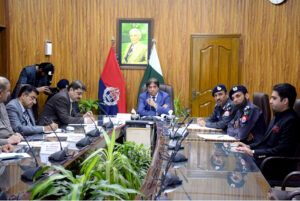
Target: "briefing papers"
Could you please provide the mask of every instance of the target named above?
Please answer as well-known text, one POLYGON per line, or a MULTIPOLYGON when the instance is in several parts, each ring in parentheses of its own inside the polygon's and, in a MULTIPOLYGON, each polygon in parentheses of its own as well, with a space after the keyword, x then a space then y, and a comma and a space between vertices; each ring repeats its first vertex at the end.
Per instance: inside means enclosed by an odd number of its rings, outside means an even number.
POLYGON ((197 134, 198 137, 199 135, 199 137, 204 139, 205 140, 220 141, 238 141, 238 140, 231 136, 224 134, 197 134))

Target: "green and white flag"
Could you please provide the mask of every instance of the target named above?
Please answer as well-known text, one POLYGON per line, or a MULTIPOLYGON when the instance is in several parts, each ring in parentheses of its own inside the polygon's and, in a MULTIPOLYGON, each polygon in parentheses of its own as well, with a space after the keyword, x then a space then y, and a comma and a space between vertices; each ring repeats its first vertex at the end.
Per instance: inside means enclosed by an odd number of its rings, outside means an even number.
POLYGON ((144 75, 140 84, 138 95, 138 99, 139 99, 140 91, 144 84, 151 78, 155 78, 160 82, 158 83, 163 84, 164 82, 164 81, 160 64, 158 56, 156 49, 155 42, 152 47, 151 53, 150 56, 149 62, 145 71, 144 75))

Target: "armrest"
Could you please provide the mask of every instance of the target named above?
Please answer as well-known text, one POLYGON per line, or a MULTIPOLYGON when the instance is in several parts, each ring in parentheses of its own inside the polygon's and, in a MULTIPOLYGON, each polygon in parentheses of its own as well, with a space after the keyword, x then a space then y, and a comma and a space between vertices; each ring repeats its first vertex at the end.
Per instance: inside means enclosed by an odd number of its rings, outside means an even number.
POLYGON ((282 183, 282 185, 281 190, 285 190, 287 182, 292 178, 294 177, 298 177, 296 176, 300 177, 300 171, 294 171, 290 173, 284 178, 284 179, 282 183))
POLYGON ((287 198, 288 200, 292 200, 294 197, 299 195, 300 197, 300 190, 297 190, 293 191, 289 193, 287 198))
POLYGON ((271 156, 266 158, 265 158, 261 164, 260 167, 261 171, 263 172, 264 169, 268 163, 274 162, 283 163, 289 161, 300 162, 300 157, 293 157, 277 156, 271 156))

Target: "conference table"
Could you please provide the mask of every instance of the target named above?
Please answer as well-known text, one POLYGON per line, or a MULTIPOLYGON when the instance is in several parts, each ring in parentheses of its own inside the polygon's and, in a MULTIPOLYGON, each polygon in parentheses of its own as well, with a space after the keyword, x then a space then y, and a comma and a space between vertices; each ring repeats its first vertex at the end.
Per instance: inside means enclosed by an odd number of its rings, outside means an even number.
MULTIPOLYGON (((187 157, 188 161, 175 168, 171 167, 169 172, 178 176, 182 181, 182 185, 179 185, 165 194, 169 199, 176 200, 231 200, 236 199, 240 200, 244 199, 251 200, 263 200, 268 199, 268 194, 271 189, 269 185, 254 162, 252 158, 243 153, 236 152, 231 142, 205 141, 198 136, 198 134, 211 132, 211 135, 223 133, 220 131, 194 130, 190 130, 189 134, 182 144, 185 148, 180 152, 187 157)), ((158 192, 160 184, 159 179, 162 175, 167 160, 162 160, 162 153, 166 154, 169 139, 165 137, 167 132, 169 132, 169 124, 158 121, 156 124, 156 145, 153 154, 152 162, 143 186, 141 188, 141 192, 146 195, 146 199, 153 199, 158 192)), ((0 188, 10 196, 10 199, 28 199, 29 197, 24 196, 26 191, 33 184, 21 182, 20 178, 23 171, 29 167, 34 166, 34 160, 32 157, 23 159, 4 161, 0 161, 0 188)), ((72 169, 72 165, 76 166, 78 161, 82 160, 92 151, 105 146, 105 141, 102 136, 90 145, 81 150, 69 149, 68 152, 72 157, 62 163, 63 167, 72 169)), ((34 148, 39 164, 44 166, 52 164, 43 162, 39 153, 39 148, 34 148)), ((116 129, 116 138, 122 137, 125 125, 119 125, 116 129)), ((49 174, 55 174, 54 170, 50 170, 49 174)), ((21 152, 25 147, 19 147, 21 152)), ((81 132, 79 126, 76 131, 81 132)), ((137 199, 144 199, 138 196, 137 199)), ((30 154, 28 148, 26 151, 30 154)))
MULTIPOLYGON (((35 166, 35 161, 33 157, 27 158, 8 160, 4 160, 0 161, 0 189, 6 192, 10 199, 29 199, 28 193, 26 195, 26 190, 30 188, 34 184, 31 182, 22 182, 21 177, 22 173, 27 169, 35 166)), ((101 147, 105 147, 106 143, 103 136, 94 141, 89 145, 80 150, 69 147, 68 152, 69 158, 61 163, 59 164, 66 168, 71 168, 72 170, 72 166, 79 168, 77 162, 82 160, 88 156, 85 156, 89 154, 93 151, 101 147)), ((34 147, 33 149, 38 161, 39 165, 43 166, 50 165, 54 165, 47 161, 48 156, 42 156, 40 153, 41 147, 34 147)), ((27 146, 14 145, 15 151, 20 152, 27 152, 31 156, 33 156, 27 146)), ((115 127, 116 133, 116 140, 123 135, 123 129, 124 125, 120 125, 115 127)), ((72 125, 75 129, 74 133, 83 133, 83 128, 80 126, 72 125)), ((57 141, 57 138, 47 138, 46 142, 47 141, 57 141)), ((55 174, 55 171, 50 169, 49 175, 55 174)), ((109 136, 110 136, 112 132, 108 132, 109 136)), ((74 144, 71 146, 74 147, 74 144)))
MULTIPOLYGON (((189 134, 182 144, 184 148, 180 153, 187 157, 188 161, 179 165, 174 162, 168 172, 177 175, 182 180, 182 184, 166 188, 165 193, 161 193, 161 196, 166 196, 172 200, 267 200, 272 189, 267 182, 252 158, 244 153, 236 152, 234 142, 228 141, 206 141, 200 138, 198 134, 207 133, 211 132, 211 135, 221 134, 221 131, 194 130, 190 130, 189 134)), ((165 137, 168 132, 168 124, 157 124, 157 129, 158 133, 156 149, 154 153, 153 161, 147 176, 146 181, 141 190, 146 195, 146 199, 154 199, 158 193, 160 188, 160 183, 157 179, 161 179, 168 160, 162 160, 163 153, 166 153, 169 140, 165 137)))

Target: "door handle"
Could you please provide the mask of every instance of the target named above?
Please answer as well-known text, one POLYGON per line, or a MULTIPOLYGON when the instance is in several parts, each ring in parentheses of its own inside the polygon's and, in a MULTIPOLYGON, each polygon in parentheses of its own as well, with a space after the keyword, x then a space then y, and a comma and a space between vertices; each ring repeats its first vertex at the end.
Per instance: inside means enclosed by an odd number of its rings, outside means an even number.
POLYGON ((193 102, 196 98, 196 95, 200 95, 201 93, 196 91, 195 89, 192 90, 193 102))

